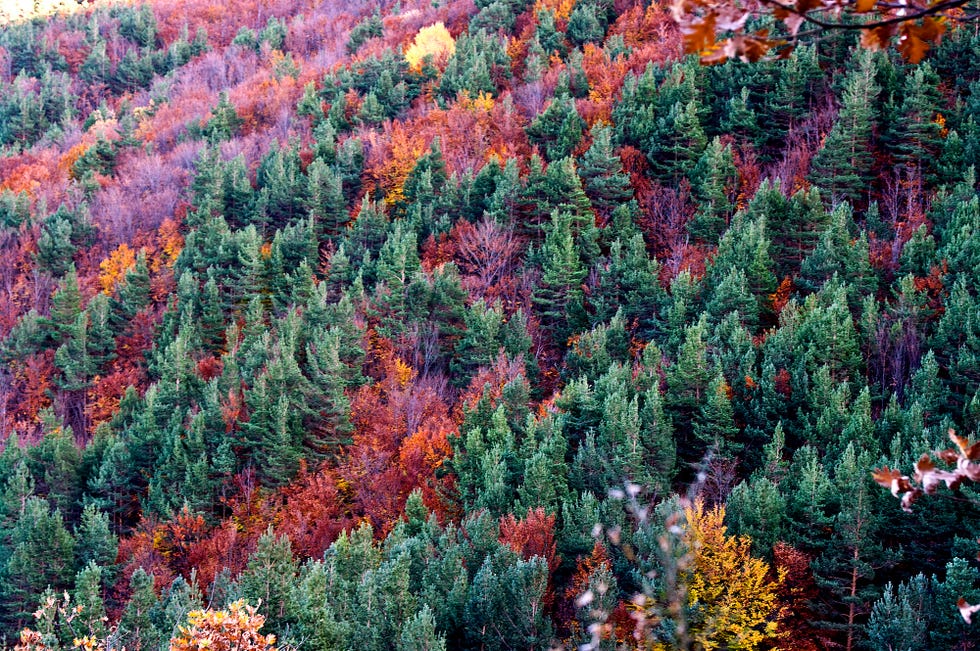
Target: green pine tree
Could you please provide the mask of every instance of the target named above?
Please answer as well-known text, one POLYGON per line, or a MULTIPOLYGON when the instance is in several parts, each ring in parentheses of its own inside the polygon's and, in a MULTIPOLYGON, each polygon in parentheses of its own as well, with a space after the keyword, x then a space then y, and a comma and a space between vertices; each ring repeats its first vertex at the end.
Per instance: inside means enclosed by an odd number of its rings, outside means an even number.
POLYGON ((875 104, 881 89, 876 82, 877 68, 875 56, 869 51, 861 51, 858 68, 849 75, 846 82, 838 121, 827 135, 820 150, 813 159, 811 177, 814 184, 826 190, 835 203, 842 200, 866 200, 869 195, 869 182, 874 161, 873 157, 874 133, 876 126, 875 104))

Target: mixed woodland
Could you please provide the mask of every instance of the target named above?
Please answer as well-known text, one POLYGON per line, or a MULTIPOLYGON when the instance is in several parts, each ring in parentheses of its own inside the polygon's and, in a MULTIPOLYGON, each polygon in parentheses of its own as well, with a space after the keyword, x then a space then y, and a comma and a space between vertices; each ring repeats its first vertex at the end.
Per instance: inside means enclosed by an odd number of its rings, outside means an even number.
POLYGON ((0 586, 0 640, 21 650, 88 649, 506 650, 559 649, 980 649, 980 624, 970 625, 956 604, 980 602, 980 497, 968 482, 923 498, 909 511, 871 476, 876 467, 911 469, 924 453, 977 435, 980 417, 980 28, 966 21, 913 65, 895 51, 863 48, 855 31, 831 31, 779 58, 707 66, 684 52, 684 37, 665 6, 645 0, 162 0, 93 4, 0 27, 0 586))

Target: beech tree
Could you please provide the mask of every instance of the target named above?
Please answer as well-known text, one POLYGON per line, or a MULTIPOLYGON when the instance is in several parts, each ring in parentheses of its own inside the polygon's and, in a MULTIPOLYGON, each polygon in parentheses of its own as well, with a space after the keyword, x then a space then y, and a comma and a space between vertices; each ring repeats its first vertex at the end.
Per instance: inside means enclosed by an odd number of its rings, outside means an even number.
POLYGON ((700 501, 685 508, 685 543, 692 551, 692 561, 682 580, 686 586, 688 605, 694 609, 689 632, 692 641, 706 649, 726 648, 751 650, 759 648, 768 641, 779 639, 777 625, 773 618, 778 610, 777 591, 783 576, 779 573, 773 580, 767 562, 750 556, 750 540, 744 537, 738 538, 727 536, 727 529, 723 523, 725 513, 723 508, 717 507, 709 511, 700 501))

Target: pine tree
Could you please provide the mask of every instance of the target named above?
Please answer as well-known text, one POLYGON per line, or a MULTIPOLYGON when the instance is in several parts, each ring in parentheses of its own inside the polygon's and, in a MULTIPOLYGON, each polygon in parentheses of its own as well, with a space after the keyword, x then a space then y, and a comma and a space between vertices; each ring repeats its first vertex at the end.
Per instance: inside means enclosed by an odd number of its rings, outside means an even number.
MULTIPOLYGON (((518 489, 517 511, 521 512, 540 508, 549 513, 555 513, 568 492, 566 454, 567 442, 561 434, 555 433, 545 442, 539 443, 536 450, 525 450, 521 452, 526 458, 522 475, 524 479, 518 489)), ((550 419, 544 423, 538 423, 534 430, 543 430, 547 432, 557 432, 560 426, 550 419)))
POLYGON ((583 45, 590 42, 598 43, 603 40, 605 33, 605 23, 598 18, 596 6, 590 2, 576 4, 568 20, 567 35, 570 40, 577 45, 583 45))
POLYGON ((647 451, 647 463, 652 483, 651 488, 664 495, 669 489, 676 470, 675 466, 677 453, 672 424, 664 409, 664 401, 659 388, 659 382, 653 382, 643 397, 643 406, 640 412, 644 440, 647 451))
POLYGON ((95 361, 90 354, 89 337, 89 321, 87 313, 80 313, 74 323, 65 330, 66 337, 63 343, 56 349, 54 362, 61 374, 56 380, 58 386, 68 392, 77 392, 82 391, 90 386, 91 377, 95 375, 96 367, 95 361))
POLYGON ((726 514, 735 534, 747 536, 752 541, 754 550, 760 554, 768 553, 776 543, 784 538, 787 515, 786 501, 776 484, 767 477, 753 477, 750 481, 738 483, 726 501, 726 514))
POLYGON ((693 433, 704 445, 715 448, 719 454, 727 456, 739 452, 742 446, 734 440, 739 431, 735 424, 731 400, 728 394, 730 388, 720 370, 716 370, 714 377, 708 386, 707 391, 696 415, 692 422, 693 433))
POLYGON ((451 364, 452 374, 455 382, 463 387, 481 366, 489 366, 496 358, 502 346, 501 333, 504 321, 503 309, 499 302, 489 307, 484 300, 480 299, 473 303, 464 314, 465 330, 456 347, 454 358, 451 364))
POLYGON ((699 200, 698 209, 694 217, 687 225, 688 232, 697 240, 713 245, 725 229, 732 214, 734 206, 734 198, 738 176, 730 146, 722 146, 720 141, 716 136, 707 147, 698 162, 693 175, 696 180, 694 186, 699 200))
POLYGON ((795 451, 785 484, 781 487, 787 499, 787 515, 790 527, 788 541, 797 548, 806 552, 820 552, 831 542, 821 533, 831 526, 833 522, 832 509, 837 498, 834 485, 819 457, 817 449, 809 445, 805 445, 795 451))
POLYGON ((297 146, 284 150, 275 145, 261 160, 256 173, 256 182, 259 189, 255 208, 256 212, 264 212, 271 226, 280 227, 307 214, 308 199, 306 178, 301 171, 302 166, 297 146))
POLYGON ((556 211, 552 213, 551 227, 542 246, 542 256, 544 263, 540 285, 533 298, 534 302, 538 307, 543 330, 551 336, 553 342, 562 345, 573 330, 582 296, 580 287, 586 272, 582 265, 572 232, 572 218, 569 214, 556 211))
POLYGON ((446 651, 446 639, 437 633, 435 619, 429 605, 425 604, 419 612, 402 627, 400 636, 396 647, 397 651, 446 651))
POLYGON ((826 190, 834 201, 866 199, 869 179, 873 164, 873 139, 876 122, 874 108, 880 89, 875 80, 877 69, 875 57, 870 51, 863 51, 860 56, 859 68, 849 75, 846 82, 840 113, 837 122, 826 137, 822 147, 813 160, 811 178, 814 184, 826 190))
POLYGON ((955 282, 945 302, 945 310, 937 325, 932 344, 941 366, 946 368, 949 375, 946 385, 945 402, 951 402, 958 407, 966 404, 972 397, 971 388, 977 386, 977 382, 980 378, 980 319, 977 315, 978 299, 973 296, 965 279, 960 277, 955 282))
POLYGON ((676 363, 667 371, 667 392, 665 396, 665 402, 679 439, 678 452, 684 460, 692 460, 703 451, 693 449, 694 442, 691 437, 693 423, 704 400, 708 397, 712 376, 708 363, 705 339, 707 324, 703 317, 698 323, 685 329, 683 342, 677 354, 676 363))
POLYGON ((353 638, 359 640, 363 647, 371 651, 384 651, 391 648, 391 642, 399 640, 401 632, 417 610, 417 601, 409 586, 410 582, 409 566, 411 561, 408 553, 403 551, 393 558, 385 560, 376 568, 365 573, 355 590, 356 607, 353 611, 353 638))
POLYGON ((91 563, 95 563, 103 568, 103 572, 111 575, 111 571, 104 568, 110 568, 115 564, 117 555, 118 539, 111 531, 108 515, 101 511, 93 504, 89 504, 83 509, 80 520, 75 529, 75 566, 82 570, 91 563))
POLYGON ((768 179, 763 181, 746 210, 753 217, 765 217, 768 231, 772 234, 773 258, 778 279, 795 276, 807 255, 816 245, 829 220, 816 189, 796 191, 788 200, 783 194, 778 180, 772 184, 768 179))
POLYGON ((705 305, 705 312, 713 324, 719 324, 729 316, 733 316, 745 327, 751 331, 755 330, 759 324, 760 311, 758 302, 749 290, 747 279, 741 269, 732 266, 730 271, 713 290, 705 305))
POLYGON ((708 300, 709 316, 722 321, 725 309, 737 309, 742 320, 749 328, 772 317, 771 295, 776 291, 777 283, 770 251, 772 246, 768 233, 768 223, 764 217, 753 219, 741 212, 734 217, 731 225, 719 242, 717 253, 708 272, 706 286, 715 288, 708 300), (746 290, 756 303, 754 307, 748 305, 744 295, 746 290), (741 287, 743 281, 738 277, 744 275, 744 291, 741 287))
POLYGON ((91 299, 85 310, 89 325, 87 342, 89 355, 91 356, 93 365, 98 369, 108 362, 116 358, 116 344, 113 331, 110 299, 105 294, 99 293, 91 299))
POLYGON ((556 93, 555 97, 545 110, 535 118, 525 130, 530 141, 541 148, 548 161, 557 161, 571 155, 580 142, 586 125, 578 113, 573 100, 566 90, 564 93, 556 93))
POLYGON ((658 121, 659 138, 652 139, 647 144, 647 155, 658 178, 666 182, 675 182, 682 178, 690 175, 708 144, 701 122, 700 114, 702 109, 699 99, 695 97, 686 102, 679 101, 671 107, 669 113, 658 121))
POLYGON ((662 332, 662 310, 667 297, 659 281, 660 268, 657 259, 647 253, 641 233, 635 233, 625 240, 616 239, 610 244, 608 260, 599 260, 595 266, 599 281, 591 288, 591 295, 587 297, 588 305, 595 311, 591 315, 591 323, 602 323, 614 318, 620 311, 624 320, 632 327, 636 327, 636 337, 650 338, 662 332))
POLYGON ((315 330, 306 347, 307 375, 312 387, 310 405, 311 415, 306 424, 307 435, 306 444, 315 455, 322 456, 333 452, 337 445, 344 443, 352 430, 350 419, 350 404, 344 392, 348 384, 346 368, 340 358, 341 332, 335 327, 327 331, 315 330))
POLYGON ((3 592, 3 615, 9 627, 26 624, 35 605, 35 599, 49 586, 55 590, 61 590, 68 587, 74 574, 74 540, 65 527, 60 510, 52 510, 47 500, 39 497, 28 497, 10 533, 11 553, 4 569, 5 585, 3 592))
POLYGON ((874 295, 878 282, 870 263, 870 249, 866 234, 862 232, 857 238, 852 235, 853 224, 851 211, 849 205, 841 204, 830 214, 830 222, 821 235, 819 242, 801 266, 798 284, 801 288, 815 292, 835 275, 842 282, 848 283, 848 303, 856 310, 865 296, 874 295))
POLYGON ((538 11, 537 15, 538 23, 536 29, 536 37, 543 51, 546 56, 555 53, 562 57, 567 53, 568 47, 565 42, 564 35, 556 26, 555 15, 554 10, 545 8, 538 11))
POLYGON ((229 140, 237 135, 243 121, 238 115, 234 106, 229 101, 227 92, 220 92, 218 104, 211 111, 211 118, 204 127, 203 134, 209 141, 213 145, 225 140, 229 140))
POLYGON ((824 553, 813 561, 814 574, 818 585, 833 597, 822 611, 826 626, 839 632, 839 639, 846 649, 853 649, 862 642, 861 619, 870 609, 875 589, 870 583, 876 570, 889 564, 889 555, 882 549, 878 535, 882 524, 881 511, 874 505, 881 494, 873 487, 866 469, 872 465, 871 453, 849 443, 835 469, 834 483, 837 494, 841 496, 840 513, 835 517, 833 527, 835 543, 828 546, 824 553))
POLYGON ((893 124, 893 150, 896 161, 906 172, 907 178, 930 182, 934 181, 937 158, 942 144, 942 125, 935 119, 941 107, 942 99, 939 89, 940 79, 927 61, 906 76, 903 92, 903 98, 898 117, 893 124))
POLYGON ((196 571, 192 570, 189 580, 181 576, 176 577, 161 593, 159 602, 153 613, 156 626, 166 637, 186 623, 190 612, 201 610, 203 606, 203 600, 200 588, 197 581, 196 571))
POLYGON ((76 630, 80 630, 98 640, 105 639, 107 631, 106 624, 106 614, 103 584, 103 568, 91 560, 76 575, 73 597, 78 611, 76 619, 76 630))
POLYGON ((961 598, 972 604, 980 601, 980 592, 977 588, 979 575, 976 569, 964 558, 955 558, 946 564, 943 580, 934 575, 930 581, 932 589, 932 611, 929 626, 929 640, 934 648, 939 649, 966 646, 976 640, 976 631, 972 624, 965 622, 955 606, 961 598))
POLYGON ((888 583, 882 596, 873 604, 867 628, 870 646, 877 651, 886 651, 897 648, 924 648, 927 641, 927 621, 924 613, 918 610, 910 598, 910 584, 922 589, 922 593, 914 596, 927 599, 926 589, 926 580, 924 575, 920 574, 911 579, 909 584, 904 583, 896 590, 892 583, 888 583))
POLYGON ((269 530, 259 538, 256 550, 250 557, 246 568, 239 577, 239 581, 243 595, 249 602, 256 603, 261 599, 263 613, 267 616, 267 625, 272 629, 281 630, 286 621, 290 593, 294 586, 298 569, 298 565, 293 555, 289 540, 286 536, 276 537, 270 526, 269 530))
POLYGON ((133 574, 129 584, 131 594, 120 619, 118 629, 121 643, 125 644, 126 648, 135 649, 155 649, 163 640, 163 635, 154 623, 152 615, 158 603, 158 599, 154 589, 154 577, 142 568, 137 568, 133 574))
POLYGON ((215 183, 220 185, 220 190, 222 213, 225 218, 232 226, 243 227, 247 225, 254 214, 255 193, 249 178, 247 166, 243 155, 239 155, 223 164, 217 170, 215 183))
POLYGON ((977 270, 980 263, 980 246, 975 235, 980 231, 980 198, 972 194, 958 202, 955 197, 950 197, 951 206, 936 211, 935 217, 941 225, 941 243, 939 254, 946 262, 954 279, 963 278, 975 283, 980 274, 977 270))
POLYGON ((72 263, 65 274, 59 288, 51 298, 50 319, 42 323, 46 326, 50 326, 54 331, 52 337, 56 345, 63 343, 73 331, 82 312, 82 300, 76 272, 72 263))
POLYGON ((466 629, 472 643, 489 651, 500 651, 511 648, 533 648, 547 644, 551 632, 543 613, 543 602, 548 581, 548 569, 544 558, 535 556, 528 560, 511 561, 498 568, 488 556, 473 579, 465 611, 466 629))
POLYGON ((817 91, 824 82, 825 76, 819 65, 816 46, 804 46, 794 50, 786 64, 778 68, 779 73, 774 92, 767 96, 766 113, 771 116, 775 127, 769 135, 768 142, 774 142, 782 138, 804 118, 813 105, 817 97, 817 91))
POLYGON ((394 338, 403 332, 408 322, 407 290, 411 282, 420 269, 416 234, 401 221, 395 223, 393 231, 386 240, 379 253, 377 265, 377 282, 374 302, 380 318, 379 331, 383 336, 394 338))
POLYGON ((594 207, 603 215, 609 215, 616 207, 629 200, 632 195, 629 176, 623 171, 621 159, 614 153, 612 142, 612 129, 607 125, 597 123, 591 130, 592 144, 582 157, 578 168, 578 172, 583 182, 584 189, 594 207))
MULTIPOLYGON (((437 204, 437 200, 444 190, 447 181, 446 166, 442 153, 440 140, 437 136, 432 142, 429 151, 420 156, 406 178, 403 187, 406 202, 410 204, 414 203, 420 206, 433 206, 437 204), (427 181, 423 184, 423 178, 427 181)), ((495 165, 486 165, 484 169, 494 169, 495 165)))

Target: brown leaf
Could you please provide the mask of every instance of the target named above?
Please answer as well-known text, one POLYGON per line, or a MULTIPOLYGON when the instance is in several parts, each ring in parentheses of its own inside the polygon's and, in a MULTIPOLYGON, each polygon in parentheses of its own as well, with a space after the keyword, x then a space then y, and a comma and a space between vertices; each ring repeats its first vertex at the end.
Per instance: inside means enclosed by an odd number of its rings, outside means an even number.
POLYGON ((711 65, 723 63, 732 57, 736 55, 736 48, 732 39, 724 39, 719 41, 711 48, 703 52, 700 61, 706 65, 711 65))
POLYGON ((929 48, 929 44, 921 36, 921 27, 916 25, 903 24, 901 28, 902 35, 899 40, 897 47, 907 62, 914 64, 921 62, 929 48))
POLYGON ((742 41, 741 59, 746 62, 753 63, 758 61, 770 50, 772 43, 768 38, 768 30, 762 30, 755 35, 744 37, 742 41))
POLYGON ((975 442, 967 449, 965 454, 967 459, 971 461, 975 461, 980 459, 980 442, 975 442))
POLYGON ((930 471, 935 470, 936 467, 932 460, 928 454, 923 454, 917 462, 915 466, 918 473, 922 473, 930 471))
POLYGON ((937 44, 945 31, 946 27, 942 17, 935 18, 931 17, 925 17, 922 21, 918 36, 924 40, 937 44))
POLYGON ((943 450, 935 452, 935 455, 944 462, 952 465, 956 464, 959 458, 959 454, 955 450, 947 448, 943 450))
POLYGON ((708 12, 700 21, 690 23, 685 31, 684 39, 685 51, 689 53, 702 53, 711 50, 715 43, 716 35, 716 24, 717 18, 715 12, 708 12))
POLYGON ((959 449, 962 456, 971 461, 975 461, 980 459, 980 442, 971 444, 968 439, 956 435, 954 430, 950 429, 948 431, 950 439, 959 449))
POLYGON ((717 15, 715 29, 724 32, 737 32, 742 30, 750 15, 748 12, 740 11, 725 11, 717 15))
POLYGON ((873 479, 880 485, 889 489, 894 497, 899 497, 910 492, 915 490, 911 484, 908 477, 903 475, 899 471, 884 467, 877 470, 872 473, 873 479))
POLYGON ((958 464, 958 470, 960 475, 964 476, 971 481, 976 482, 980 481, 980 467, 976 463, 966 462, 967 463, 958 464))
POLYGON ((972 615, 980 610, 980 605, 971 605, 962 598, 958 598, 957 605, 961 615, 968 625, 970 624, 972 615))
POLYGON ((867 49, 876 50, 887 48, 892 38, 896 32, 896 24, 880 26, 862 31, 861 36, 861 45, 867 49))
POLYGON ((911 505, 922 495, 922 491, 916 488, 904 494, 901 499, 901 507, 906 512, 911 512, 911 505))
POLYGON ((778 52, 776 59, 788 59, 791 55, 795 49, 795 45, 787 44, 779 47, 778 52))
POLYGON ((869 12, 873 10, 877 0, 856 0, 854 7, 854 13, 865 13, 869 12))
POLYGON ((791 35, 795 36, 806 19, 801 15, 792 13, 782 20, 787 27, 791 35))
POLYGON ((901 478, 902 476, 901 472, 895 469, 891 469, 886 466, 875 470, 871 473, 874 481, 883 487, 891 489, 893 481, 901 478))
POLYGON ((800 14, 804 14, 812 10, 820 8, 824 5, 820 0, 799 0, 794 4, 795 8, 800 14))

